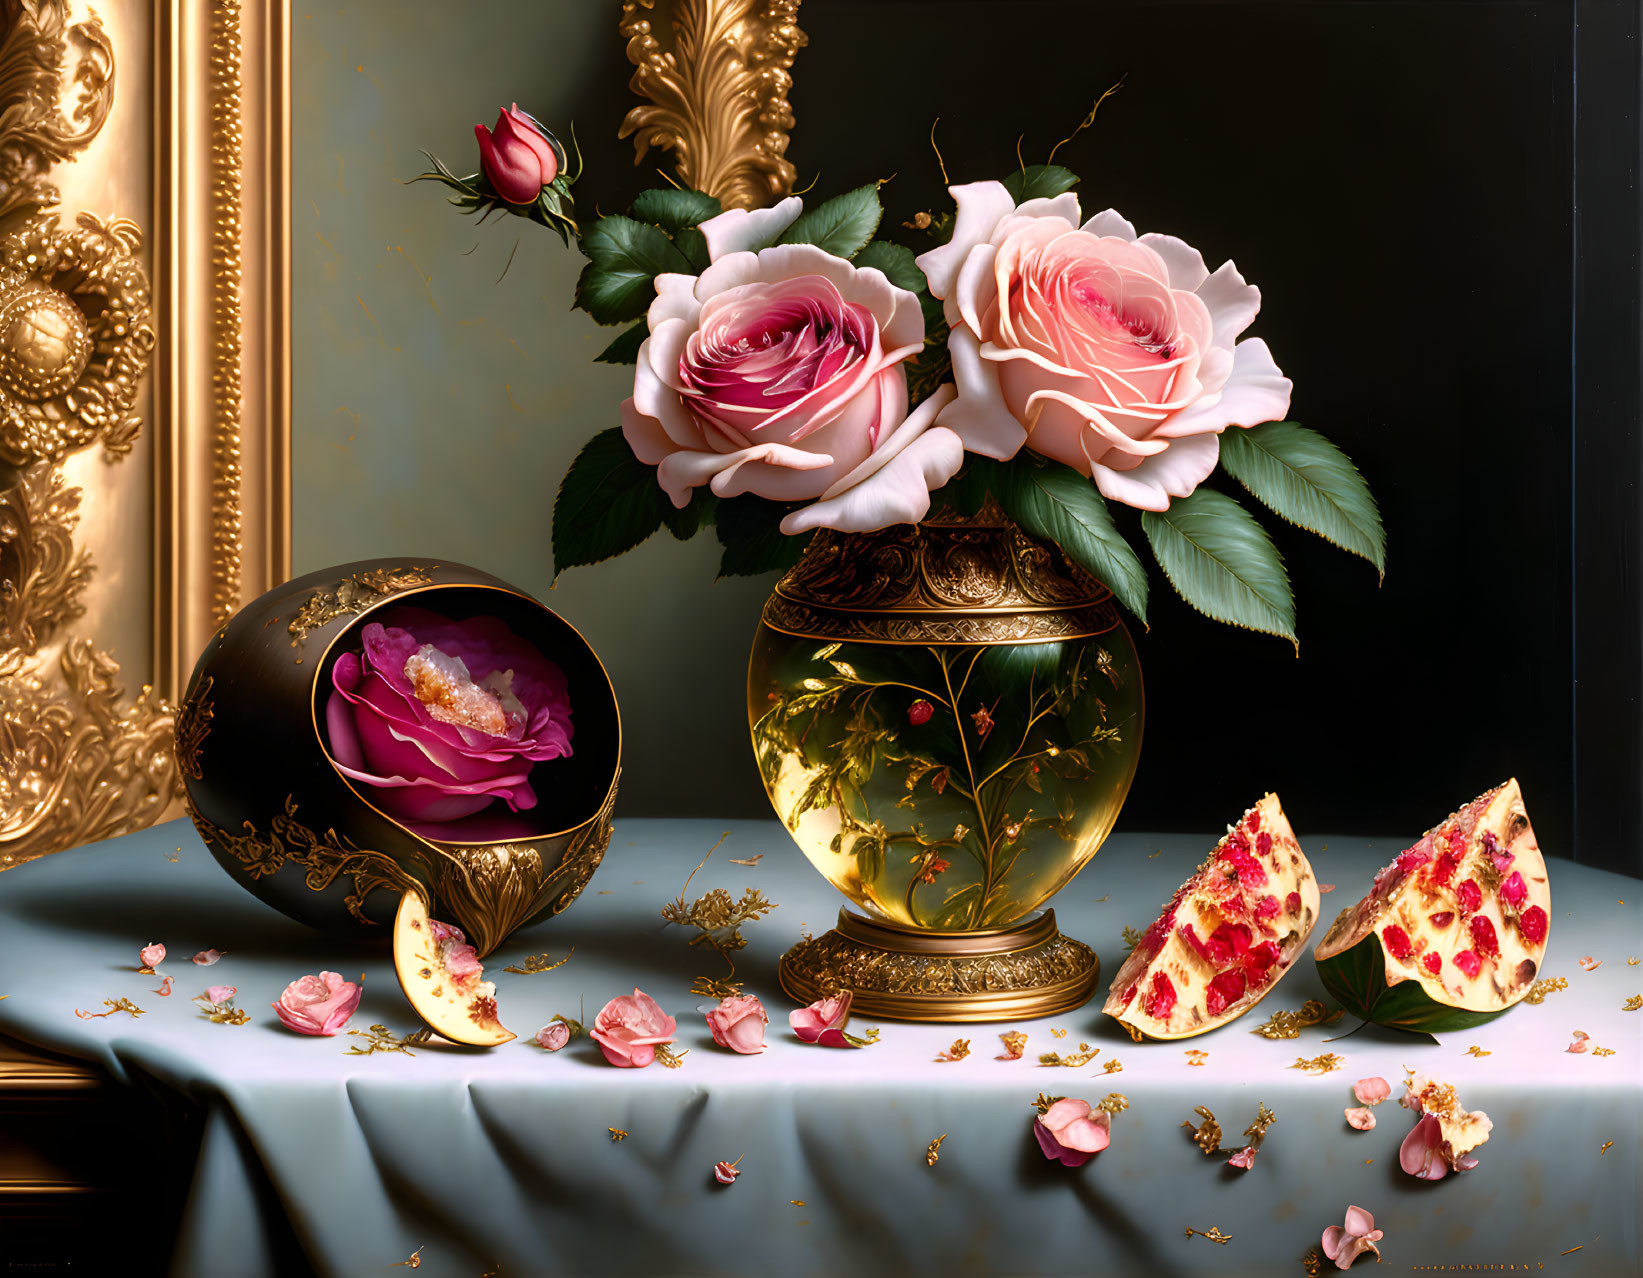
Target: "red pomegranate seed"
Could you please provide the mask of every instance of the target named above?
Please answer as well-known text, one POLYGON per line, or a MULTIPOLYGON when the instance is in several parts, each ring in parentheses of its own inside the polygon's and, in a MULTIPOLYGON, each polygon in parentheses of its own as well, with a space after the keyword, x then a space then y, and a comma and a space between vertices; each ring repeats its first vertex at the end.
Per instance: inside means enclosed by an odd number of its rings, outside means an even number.
POLYGON ((1475 880, 1469 879, 1460 884, 1458 891, 1459 902, 1463 912, 1467 914, 1475 914, 1481 906, 1481 891, 1475 880))
POLYGON ((1270 833, 1262 833, 1258 835, 1256 842, 1256 850, 1261 855, 1269 855, 1272 850, 1272 838, 1270 833))
POLYGON ((1260 830, 1261 822, 1261 817, 1258 810, 1251 810, 1247 817, 1245 823, 1249 831, 1256 832, 1260 830))
POLYGON ((1300 913, 1303 907, 1303 901, 1301 895, 1297 892, 1290 892, 1286 898, 1286 903, 1287 911, 1291 914, 1296 914, 1300 913))
POLYGON ((1400 927, 1394 924, 1386 926, 1382 931, 1382 937, 1387 951, 1396 959, 1406 960, 1413 956, 1413 948, 1407 933, 1400 927))
POLYGON ((1440 954, 1434 951, 1426 954, 1422 960, 1424 966, 1431 974, 1436 975, 1440 974, 1442 965, 1442 959, 1440 954))
POLYGON ((1519 929, 1523 937, 1532 944, 1539 944, 1545 941, 1547 935, 1549 920, 1544 910, 1538 904, 1523 912, 1519 920, 1519 929))
POLYGON ((1246 978, 1236 970, 1219 973, 1211 982, 1206 992, 1205 1004, 1207 1012, 1212 1016, 1220 1015, 1228 1006, 1242 996, 1246 988, 1246 978))
POLYGON ((1262 897, 1256 909, 1257 916, 1264 919, 1273 917, 1281 913, 1282 907, 1275 895, 1268 894, 1262 897))
POLYGON ((1433 867, 1431 877, 1434 882, 1441 886, 1448 886, 1459 866, 1459 857, 1453 850, 1440 855, 1433 867))
POLYGON ((1184 941, 1203 959, 1213 963, 1217 961, 1214 956, 1191 924, 1183 924, 1176 930, 1184 941))
POLYGON ((1429 920, 1432 926, 1440 930, 1448 927, 1453 922, 1454 913, 1450 911, 1442 911, 1432 915, 1429 920))
POLYGON ((1468 950, 1456 953, 1453 959, 1454 964, 1470 979, 1475 979, 1481 970, 1481 961, 1475 952, 1468 950))
POLYGON ((1138 989, 1138 983, 1132 983, 1125 993, 1121 1005, 1121 1010, 1126 1009, 1134 999, 1138 989))
POLYGON ((1475 949, 1484 955, 1497 958, 1500 952, 1497 937, 1492 922, 1485 916, 1480 915, 1473 918, 1470 925, 1471 934, 1475 949))
POLYGON ((1173 985, 1166 973, 1156 972, 1153 977, 1151 991, 1145 1005, 1145 1010, 1148 1016, 1158 1021, 1167 1022, 1178 998, 1173 985))
POLYGON ((1500 897, 1515 907, 1520 905, 1525 898, 1527 893, 1526 883, 1520 872, 1514 871, 1502 884, 1500 888, 1500 897))

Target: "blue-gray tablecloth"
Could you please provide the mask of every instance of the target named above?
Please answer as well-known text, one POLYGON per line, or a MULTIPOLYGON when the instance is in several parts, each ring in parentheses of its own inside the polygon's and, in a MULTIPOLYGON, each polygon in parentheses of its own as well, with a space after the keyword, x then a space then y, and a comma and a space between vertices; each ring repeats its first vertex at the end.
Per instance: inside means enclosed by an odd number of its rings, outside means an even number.
MULTIPOLYGON (((725 827, 701 821, 623 821, 590 888, 564 916, 515 938, 486 963, 516 1042, 486 1053, 431 1045, 407 1054, 346 1055, 359 1037, 301 1038, 282 1029, 268 1006, 293 977, 325 968, 365 978, 365 1000, 349 1027, 417 1028, 383 950, 335 944, 264 907, 223 875, 185 822, 56 855, 0 876, 0 1032, 175 1089, 205 1111, 204 1137, 174 1262, 177 1276, 271 1276, 270 1239, 292 1236, 320 1275, 390 1274, 415 1251, 427 1275, 972 1275, 1269 1275, 1290 1272, 1350 1203, 1373 1211, 1385 1260, 1399 1269, 1512 1268, 1599 1275, 1637 1275, 1643 1013, 1621 1010, 1643 987, 1643 882, 1552 860, 1553 930, 1543 975, 1568 977, 1569 988, 1439 1043, 1370 1027, 1330 1045, 1351 1021, 1275 1042, 1249 1032, 1273 1010, 1324 995, 1309 958, 1249 1017, 1189 1042, 1136 1045, 1092 1004, 1048 1021, 992 1026, 883 1025, 880 1044, 857 1052, 802 1046, 788 1031, 775 963, 802 931, 831 927, 841 900, 773 822, 739 822, 690 889, 759 887, 781 907, 749 928, 738 971, 773 1013, 767 1052, 746 1058, 713 1046, 690 982, 724 967, 658 914, 725 827), (1411 1116, 1388 1101, 1373 1132, 1356 1133, 1342 1120, 1355 1078, 1378 1074, 1398 1085, 1406 1067, 1440 1075, 1495 1123, 1476 1170, 1425 1184, 1399 1171, 1396 1153, 1411 1116), (638 985, 678 1018, 682 1069, 615 1070, 585 1038, 551 1056, 529 1040, 554 1012, 584 1017, 638 985), (1115 1089, 1129 1097, 1108 1149, 1079 1171, 1046 1163, 1029 1133, 1039 1091, 1098 1099, 1115 1089), (1207 1105, 1234 1142, 1262 1101, 1278 1116, 1252 1171, 1239 1173, 1200 1153, 1181 1124, 1207 1105), (212 983, 237 985, 250 1025, 211 1024, 188 1000, 212 983), (135 970, 140 944, 166 943, 172 996, 135 970), (564 967, 531 976, 501 972, 524 955, 575 951, 564 967), (1081 1069, 1038 1067, 1039 1052, 1075 1050, 1082 1040, 1101 1052, 1081 1069), (1347 1058, 1342 1071, 1315 1077, 1289 1066, 1329 1050, 1347 1058), (1026 1060, 1003 1061, 997 1033, 1015 1027, 1029 1034, 1026 1060), (145 1015, 76 1018, 125 996, 145 1015), (713 1182, 713 1163, 740 1159, 741 1178, 728 1188, 713 1182), (1575 1029, 1616 1054, 1567 1054, 1575 1029), (197 969, 187 958, 211 946, 228 952, 217 966, 197 969), (967 1059, 937 1063, 956 1037, 971 1040, 967 1059), (1232 1238, 1223 1245, 1184 1232, 1215 1227, 1232 1238), (945 1133, 935 1166, 925 1152, 945 1133)), ((1095 946, 1109 980, 1124 955, 1122 926, 1143 927, 1211 845, 1205 837, 1117 835, 1054 904, 1063 930, 1095 946)), ((1324 917, 1356 897, 1400 842, 1303 836, 1321 880, 1338 884, 1324 917)))

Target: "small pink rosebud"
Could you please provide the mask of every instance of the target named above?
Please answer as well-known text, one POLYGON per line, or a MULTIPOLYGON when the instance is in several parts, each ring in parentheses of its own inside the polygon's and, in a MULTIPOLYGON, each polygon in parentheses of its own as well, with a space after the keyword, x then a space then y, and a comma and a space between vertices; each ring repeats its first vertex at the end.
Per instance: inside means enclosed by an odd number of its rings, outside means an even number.
POLYGON ((718 1183, 726 1185, 732 1184, 740 1174, 737 1166, 731 1162, 721 1161, 714 1165, 713 1173, 718 1183))
POLYGON ((483 173, 501 198, 511 204, 529 205, 536 200, 542 189, 554 181, 560 169, 560 156, 555 142, 543 127, 526 113, 520 111, 515 103, 512 107, 501 109, 493 131, 476 124, 475 132, 480 148, 483 173))
POLYGON ((934 711, 933 705, 927 700, 921 698, 913 702, 908 709, 907 716, 910 723, 914 726, 921 726, 927 723, 933 717, 934 711))
POLYGON ((758 1054, 764 1051, 765 1028, 768 1023, 768 1016, 760 1000, 754 995, 726 997, 716 1008, 704 1014, 715 1043, 739 1054, 758 1054))
POLYGON ((1377 1121, 1374 1114, 1367 1108, 1349 1108, 1343 1111, 1346 1120, 1354 1129, 1362 1131, 1373 1130, 1377 1121))
POLYGON ((1246 1170, 1252 1168, 1256 1152, 1254 1146, 1247 1146, 1232 1155, 1228 1160, 1228 1165, 1246 1170))
POLYGON ((151 972, 166 958, 166 949, 164 945, 156 942, 144 946, 140 951, 140 959, 143 970, 151 972))
POLYGON ((852 994, 848 991, 838 995, 818 1000, 807 1007, 789 1013, 790 1027, 802 1042, 831 1047, 849 1047, 842 1028, 848 1020, 852 994))
POLYGON ((200 952, 192 957, 191 962, 200 966, 210 966, 215 964, 223 957, 225 952, 214 949, 208 949, 200 952))
POLYGON ((569 1027, 563 1021, 554 1021, 543 1027, 536 1033, 535 1040, 539 1046, 550 1052, 556 1052, 564 1047, 569 1042, 571 1035, 569 1027))
POLYGON ((226 1003, 236 995, 237 991, 236 987, 225 985, 214 985, 207 988, 203 996, 208 1002, 215 1006, 226 1003))
POLYGON ((323 972, 317 975, 306 975, 288 985, 277 1004, 272 1005, 281 1022, 289 1029, 299 1034, 314 1036, 334 1036, 357 1009, 362 993, 362 986, 345 980, 335 972, 323 972))
POLYGON ((1034 1134, 1045 1157, 1069 1167, 1080 1166, 1109 1145, 1111 1116, 1107 1111, 1095 1109, 1082 1099, 1065 1098, 1057 1101, 1034 1120, 1034 1134))

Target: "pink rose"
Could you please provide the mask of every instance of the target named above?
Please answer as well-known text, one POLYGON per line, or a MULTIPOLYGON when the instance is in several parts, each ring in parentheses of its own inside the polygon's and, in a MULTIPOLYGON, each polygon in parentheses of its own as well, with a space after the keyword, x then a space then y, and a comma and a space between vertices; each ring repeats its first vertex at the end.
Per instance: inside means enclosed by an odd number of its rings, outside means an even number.
POLYGON ((155 967, 165 959, 166 949, 164 945, 159 943, 150 943, 140 949, 141 970, 145 972, 152 972, 155 967))
POLYGON ((207 988, 203 996, 205 1000, 214 1006, 226 1003, 236 995, 237 991, 236 987, 225 985, 214 985, 207 988))
POLYGON ((370 788, 372 801, 391 817, 412 822, 448 822, 472 815, 500 798, 514 811, 531 809, 538 801, 529 777, 535 763, 571 755, 571 710, 564 673, 494 616, 455 621, 422 609, 404 607, 362 628, 360 651, 345 651, 335 663, 324 715, 331 753, 338 772, 370 788))
POLYGON ((1065 1098, 1057 1101, 1034 1120, 1034 1133, 1046 1158, 1069 1167, 1081 1166, 1097 1153, 1106 1148, 1110 1141, 1110 1114, 1104 1110, 1095 1109, 1086 1101, 1074 1098, 1065 1098))
POLYGON ((665 1013, 653 999, 636 988, 632 996, 620 996, 607 1003, 598 1014, 589 1036, 598 1042, 609 1064, 621 1067, 646 1067, 652 1062, 657 1045, 670 1042, 676 1031, 676 1020, 665 1013))
POLYGON ((509 204, 530 204, 536 200, 542 189, 554 181, 563 166, 564 158, 560 145, 546 129, 515 104, 500 111, 494 130, 488 131, 482 124, 474 127, 480 149, 483 174, 499 196, 509 204))
POLYGON ((736 996, 726 998, 714 1009, 704 1014, 715 1043, 741 1054, 763 1053, 765 1032, 768 1016, 760 1000, 754 996, 736 996))
POLYGON ((334 1036, 354 1013, 362 996, 362 986, 343 979, 339 974, 327 971, 317 975, 306 975, 287 985, 278 1003, 272 1005, 281 1022, 289 1029, 299 1034, 315 1036, 334 1036))
POLYGON ((657 479, 677 508, 687 505, 693 488, 705 484, 721 498, 750 493, 780 502, 813 502, 783 519, 780 530, 790 535, 821 527, 863 532, 920 519, 929 509, 929 493, 955 475, 964 457, 958 436, 931 425, 953 392, 946 387, 909 414, 904 361, 923 349, 924 323, 917 296, 891 284, 879 269, 857 267, 810 244, 768 246, 800 215, 802 200, 791 196, 770 210, 730 210, 701 225, 712 264, 699 276, 660 274, 648 316, 649 335, 638 354, 634 395, 621 406, 623 435, 641 461, 658 467, 657 479))
POLYGON ((838 995, 818 1000, 807 1007, 789 1013, 790 1027, 802 1042, 831 1047, 849 1047, 842 1028, 849 1019, 852 994, 848 991, 838 995))
POLYGON ((1259 311, 1260 295, 1229 262, 1211 274, 1198 251, 1175 237, 1153 234, 1138 237, 1133 226, 1110 209, 1084 222, 1073 193, 1016 205, 1002 183, 987 181, 949 188, 958 205, 951 242, 917 258, 933 295, 944 300, 958 398, 936 418, 972 450, 1003 461, 1025 446, 1092 476, 1104 497, 1146 510, 1164 511, 1171 497, 1187 497, 1217 465, 1221 430, 1282 418, 1288 410, 1291 388, 1262 340, 1235 341, 1259 311))
POLYGON ((534 1037, 539 1046, 550 1052, 556 1052, 566 1046, 572 1036, 569 1026, 561 1021, 554 1021, 540 1029, 534 1037))

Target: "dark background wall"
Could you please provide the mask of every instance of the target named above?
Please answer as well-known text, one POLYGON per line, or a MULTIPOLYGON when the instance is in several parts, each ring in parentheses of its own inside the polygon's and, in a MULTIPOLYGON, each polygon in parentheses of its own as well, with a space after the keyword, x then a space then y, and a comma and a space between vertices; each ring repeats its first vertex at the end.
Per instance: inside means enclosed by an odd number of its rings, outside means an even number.
MULTIPOLYGON (((1085 177, 1078 191, 1087 215, 1111 204, 1139 227, 1185 237, 1213 265, 1230 256, 1265 297, 1256 328, 1296 387, 1290 416, 1327 434, 1354 458, 1379 499, 1389 538, 1387 578, 1311 536, 1268 518, 1297 593, 1301 647, 1215 625, 1184 606, 1156 573, 1149 634, 1138 635, 1149 698, 1145 749, 1123 828, 1212 831, 1270 787, 1301 830, 1416 834, 1492 783, 1517 775, 1545 850, 1643 874, 1639 730, 1638 323, 1638 14, 1632 3, 1098 3, 806 0, 799 18, 811 41, 795 64, 793 161, 826 194, 885 177, 886 229, 917 248, 903 221, 946 200, 927 139, 932 119, 953 181, 1003 176, 1021 155, 1037 163, 1120 75, 1125 86, 1057 157, 1085 177)), ((760 589, 693 581, 683 597, 660 584, 673 565, 650 561, 658 594, 634 596, 609 619, 616 646, 646 636, 623 690, 631 740, 655 739, 625 797, 630 814, 763 814, 736 706, 697 710, 673 640, 713 666, 714 698, 739 678, 743 652, 691 650, 695 616, 711 627, 729 600, 750 635, 760 589)), ((651 180, 613 132, 632 99, 621 44, 612 31, 583 48, 570 103, 590 172, 577 194, 611 211, 651 180)), ((489 96, 524 101, 537 86, 511 82, 489 96)), ((565 427, 580 440, 615 417, 565 427)))

